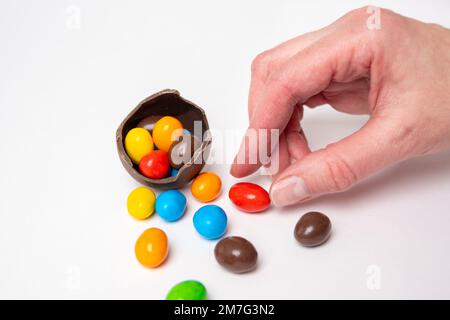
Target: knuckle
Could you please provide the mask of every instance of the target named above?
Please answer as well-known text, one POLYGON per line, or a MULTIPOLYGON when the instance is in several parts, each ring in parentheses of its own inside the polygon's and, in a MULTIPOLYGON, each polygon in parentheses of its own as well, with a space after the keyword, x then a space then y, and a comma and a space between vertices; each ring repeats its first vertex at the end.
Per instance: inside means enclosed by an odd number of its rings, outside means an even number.
POLYGON ((354 18, 356 19, 359 18, 366 16, 368 11, 370 11, 370 9, 374 6, 369 5, 365 5, 365 6, 351 10, 347 15, 347 17, 354 18))
POLYGON ((300 96, 296 95, 296 89, 292 82, 288 80, 288 76, 282 71, 278 71, 276 72, 272 72, 267 78, 267 86, 273 88, 273 92, 278 93, 276 99, 280 99, 289 102, 289 105, 294 105, 300 100, 300 96))
POLYGON ((329 153, 325 161, 325 177, 327 186, 329 190, 333 192, 337 192, 344 191, 348 189, 357 182, 358 178, 355 172, 346 160, 342 157, 338 155, 329 153))
POLYGON ((251 70, 252 74, 257 75, 263 75, 267 73, 268 67, 270 63, 270 59, 271 54, 270 51, 264 51, 256 56, 253 60, 251 64, 251 70))

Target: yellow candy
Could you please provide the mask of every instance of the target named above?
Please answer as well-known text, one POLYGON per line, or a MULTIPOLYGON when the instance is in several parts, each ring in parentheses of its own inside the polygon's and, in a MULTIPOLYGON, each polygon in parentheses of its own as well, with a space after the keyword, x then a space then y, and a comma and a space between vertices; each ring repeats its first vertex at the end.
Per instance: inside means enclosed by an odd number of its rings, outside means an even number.
POLYGON ((135 164, 138 164, 143 157, 148 154, 153 150, 153 142, 152 138, 150 134, 146 129, 142 128, 134 128, 127 133, 125 140, 125 148, 128 155, 135 164))
POLYGON ((183 126, 181 122, 177 119, 170 116, 166 116, 157 121, 153 129, 153 138, 154 142, 159 149, 168 152, 170 147, 175 140, 182 135, 183 131, 183 126))
POLYGON ((151 189, 144 187, 138 187, 131 192, 128 197, 127 202, 127 208, 129 213, 135 218, 141 220, 147 219, 149 217, 153 214, 155 206, 155 200, 156 198, 154 193, 151 189))

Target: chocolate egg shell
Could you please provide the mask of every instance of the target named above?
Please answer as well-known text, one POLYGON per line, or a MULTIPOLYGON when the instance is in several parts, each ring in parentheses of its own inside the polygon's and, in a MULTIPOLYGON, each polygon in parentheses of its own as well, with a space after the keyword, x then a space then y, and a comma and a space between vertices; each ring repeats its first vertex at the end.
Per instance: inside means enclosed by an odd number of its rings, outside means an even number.
POLYGON ((227 237, 219 241, 215 247, 214 253, 216 259, 221 266, 234 273, 243 273, 251 271, 256 267, 258 254, 252 243, 241 237, 234 236, 230 237, 227 237))
POLYGON ((193 156, 195 151, 201 146, 201 141, 193 135, 187 134, 183 134, 177 141, 172 144, 168 152, 169 156, 169 161, 172 168, 179 169, 185 164, 188 163, 193 156))
POLYGON ((181 188, 192 180, 202 169, 209 154, 211 141, 210 134, 206 140, 203 136, 205 132, 209 131, 209 125, 204 111, 195 104, 181 97, 177 90, 167 89, 154 94, 140 102, 125 118, 120 125, 116 134, 116 143, 120 159, 124 167, 131 176, 140 183, 147 186, 163 189, 172 189, 181 188), (200 148, 196 151, 190 162, 186 164, 181 168, 176 176, 171 176, 161 179, 151 179, 144 176, 140 173, 136 165, 134 165, 124 149, 124 139, 127 133, 132 129, 138 126, 139 122, 150 116, 171 116, 176 118, 182 123, 184 128, 194 133, 201 142, 200 148), (201 126, 201 130, 197 129, 201 126))
POLYGON ((331 222, 329 218, 325 215, 319 212, 310 212, 303 215, 298 222, 295 227, 294 234, 296 240, 304 246, 311 247, 320 245, 327 241, 330 235, 331 231, 331 222))

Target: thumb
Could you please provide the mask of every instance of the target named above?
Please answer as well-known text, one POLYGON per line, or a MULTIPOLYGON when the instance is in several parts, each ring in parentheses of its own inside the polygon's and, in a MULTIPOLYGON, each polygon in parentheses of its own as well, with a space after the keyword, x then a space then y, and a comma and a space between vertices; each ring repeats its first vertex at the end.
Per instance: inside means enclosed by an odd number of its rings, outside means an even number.
POLYGON ((373 173, 391 164, 401 160, 408 154, 407 149, 401 145, 409 145, 403 141, 407 134, 407 130, 403 130, 401 126, 391 124, 385 119, 372 119, 357 132, 336 143, 329 145, 324 149, 309 154, 284 170, 273 183, 269 192, 274 206, 284 206, 309 200, 324 194, 345 191, 359 181, 373 173))

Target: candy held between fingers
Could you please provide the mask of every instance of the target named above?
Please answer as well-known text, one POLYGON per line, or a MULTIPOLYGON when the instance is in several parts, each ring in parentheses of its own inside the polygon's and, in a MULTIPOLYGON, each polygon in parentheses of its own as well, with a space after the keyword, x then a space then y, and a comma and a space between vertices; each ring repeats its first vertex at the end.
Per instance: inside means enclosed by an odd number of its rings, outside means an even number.
POLYGON ((139 168, 141 173, 145 176, 152 179, 160 179, 164 178, 168 176, 170 170, 170 166, 167 152, 160 150, 154 150, 142 158, 139 164, 139 168))
POLYGON ((187 280, 189 281, 184 281, 174 286, 170 291, 166 297, 166 300, 206 300, 207 296, 207 292, 204 285, 198 281, 192 280, 187 280))
POLYGON ((154 192, 150 189, 145 187, 138 187, 132 191, 129 195, 127 199, 127 208, 130 215, 137 219, 141 220, 146 219, 152 215, 154 211, 155 205, 155 196, 154 192))
POLYGON ((160 265, 166 260, 168 253, 168 240, 166 234, 161 230, 157 228, 150 228, 143 232, 136 242, 135 249, 135 253, 136 257, 141 264, 147 267, 152 268, 158 267, 160 265))
POLYGON ((219 241, 215 247, 214 254, 218 263, 226 269, 234 273, 243 273, 251 271, 256 267, 258 254, 252 243, 241 237, 234 236, 232 237, 227 237, 219 241))
POLYGON ((295 226, 294 235, 297 241, 303 245, 308 247, 317 246, 322 244, 327 241, 331 233, 331 222, 329 218, 325 215, 321 213, 317 212, 310 212, 303 215, 295 226))
POLYGON ((163 192, 157 197, 155 206, 157 214, 163 219, 169 222, 177 221, 184 215, 186 208, 186 199, 184 195, 180 191, 176 190, 169 190, 163 192))
POLYGON ((212 240, 219 238, 225 233, 227 226, 227 217, 223 209, 216 205, 206 205, 197 210, 193 218, 194 227, 200 235, 207 239, 212 240))
POLYGON ((128 132, 125 138, 125 148, 128 155, 135 164, 139 163, 143 157, 153 150, 153 142, 152 138, 150 134, 146 129, 140 128, 134 128, 128 132))
POLYGON ((169 116, 165 116, 155 123, 152 133, 154 142, 159 149, 168 152, 172 143, 178 139, 182 135, 183 131, 183 126, 181 122, 177 119, 173 117, 169 116))
POLYGON ((204 172, 195 178, 191 186, 191 190, 192 194, 195 198, 201 202, 208 202, 212 201, 218 197, 221 191, 221 185, 222 187, 221 179, 216 174, 209 172, 204 172))
POLYGON ((266 210, 270 205, 270 198, 268 192, 258 185, 252 183, 243 182, 237 183, 230 188, 229 193, 229 197, 232 202, 241 210, 246 212, 253 213, 260 212, 266 210))

